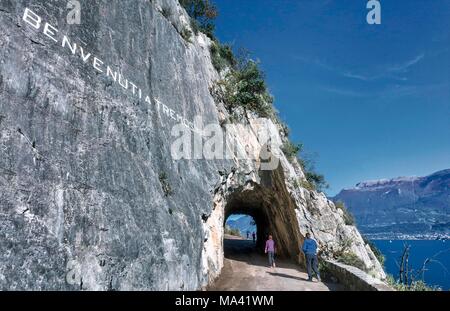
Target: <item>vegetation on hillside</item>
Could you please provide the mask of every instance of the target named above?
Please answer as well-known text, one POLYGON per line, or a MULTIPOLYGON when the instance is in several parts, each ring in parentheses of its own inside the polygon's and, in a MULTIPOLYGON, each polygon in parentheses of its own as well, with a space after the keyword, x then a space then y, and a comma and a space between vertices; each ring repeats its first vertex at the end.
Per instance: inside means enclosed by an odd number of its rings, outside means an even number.
POLYGON ((316 191, 323 192, 326 188, 330 187, 329 186, 325 179, 324 175, 318 173, 312 170, 309 170, 303 167, 303 169, 305 173, 307 182, 311 185, 312 185, 313 190, 318 190, 316 191))
POLYGON ((218 15, 217 7, 208 0, 179 0, 180 5, 185 9, 191 18, 191 27, 196 35, 200 31, 204 33, 212 39, 215 40, 214 34, 215 26, 214 21, 218 15))
POLYGON ((171 7, 163 7, 161 11, 161 14, 166 18, 170 18, 168 17, 172 16, 172 12, 170 8, 171 7))
POLYGON ((368 245, 378 260, 382 266, 384 266, 385 260, 385 258, 381 251, 378 248, 373 242, 363 235, 362 237, 364 242, 368 245))
POLYGON ((425 259, 424 263, 420 269, 414 269, 410 266, 409 261, 411 245, 405 243, 403 251, 398 263, 399 269, 398 280, 396 280, 391 276, 388 277, 388 282, 391 286, 397 290, 402 291, 440 291, 441 288, 434 286, 430 286, 425 283, 424 279, 425 271, 427 271, 427 264, 434 262, 442 264, 436 258, 441 254, 446 251, 439 252, 433 256, 425 259))
POLYGON ((351 239, 347 238, 340 241, 339 248, 336 250, 332 252, 332 255, 335 260, 344 264, 356 267, 366 272, 368 272, 366 267, 364 263, 351 249, 352 243, 351 239))
POLYGON ((366 271, 367 273, 366 268, 364 262, 354 253, 350 251, 347 251, 337 256, 337 260, 342 263, 348 265, 358 268, 363 271, 366 271))
POLYGON ((226 68, 234 68, 237 63, 234 55, 231 46, 225 44, 223 45, 216 41, 214 41, 210 48, 212 63, 216 70, 220 72, 226 68))
POLYGON ((181 35, 184 40, 189 43, 192 43, 192 31, 186 27, 184 27, 181 31, 180 35, 181 35))
POLYGON ((218 81, 215 90, 215 94, 224 104, 229 113, 240 107, 244 110, 244 116, 248 112, 254 112, 258 117, 272 118, 274 114, 273 103, 273 98, 269 93, 265 81, 264 74, 260 69, 258 63, 249 59, 242 67, 238 65, 235 69, 231 68, 223 80, 218 81))
POLYGON ((388 275, 387 279, 387 283, 393 288, 398 291, 439 291, 443 290, 440 287, 427 285, 424 281, 420 280, 411 282, 412 283, 406 284, 400 283, 400 282, 395 280, 395 279, 392 275, 388 275))
MULTIPOLYGON (((214 67, 223 77, 211 90, 212 95, 222 103, 231 115, 230 120, 234 120, 233 114, 237 110, 242 110, 245 116, 248 111, 260 117, 270 118, 280 127, 280 131, 284 137, 284 143, 281 149, 290 162, 298 162, 305 174, 305 179, 300 181, 295 180, 293 184, 297 187, 302 187, 311 191, 323 191, 328 185, 323 175, 316 172, 312 160, 303 155, 303 144, 292 142, 289 138, 289 127, 281 121, 273 105, 274 99, 270 94, 265 81, 265 76, 258 62, 251 59, 248 53, 236 57, 231 46, 227 44, 221 44, 214 35, 215 26, 214 21, 218 15, 217 7, 208 0, 179 0, 180 4, 184 7, 191 18, 192 33, 189 29, 183 29, 181 36, 190 43, 192 34, 204 33, 213 41, 210 48, 211 60, 214 67)), ((406 277, 405 282, 405 271, 401 271, 399 275, 404 275, 396 282, 392 276, 388 278, 389 284, 397 290, 406 291, 420 291, 439 290, 438 288, 427 286, 424 281, 406 277)), ((335 259, 342 263, 356 267, 367 272, 364 262, 354 253, 350 249, 351 241, 343 241, 339 250, 333 254, 335 259)), ((335 206, 343 211, 344 220, 347 225, 355 225, 355 219, 342 202, 337 202, 335 206)), ((167 180, 167 176, 161 174, 160 179, 165 195, 169 196, 173 192, 167 180)), ((384 262, 384 257, 371 241, 364 240, 370 247, 382 265, 384 262)), ((225 226, 225 234, 240 236, 239 230, 225 226)), ((173 14, 168 10, 163 10, 163 15, 167 17, 173 14)), ((406 276, 410 272, 406 268, 406 276)))
MULTIPOLYGON (((219 73, 224 73, 223 79, 219 80, 211 89, 211 94, 219 101, 223 103, 230 115, 230 121, 234 120, 234 112, 239 109, 243 110, 243 115, 250 111, 259 117, 269 118, 279 125, 284 136, 285 142, 282 147, 282 151, 291 162, 297 160, 305 174, 306 179, 300 182, 299 186, 312 191, 324 191, 328 186, 324 176, 316 172, 311 161, 300 158, 299 153, 303 151, 303 145, 294 143, 289 140, 289 128, 279 118, 273 104, 274 100, 267 87, 264 74, 258 62, 250 58, 250 54, 244 50, 236 57, 231 46, 226 44, 222 44, 214 37, 214 21, 218 15, 217 7, 208 0, 179 0, 191 18, 191 26, 196 35, 200 30, 213 40, 210 50, 212 64, 219 73)), ((183 32, 183 37, 190 42, 190 34, 183 32)))
POLYGON ((234 236, 241 237, 241 235, 239 229, 235 228, 231 228, 227 225, 226 224, 224 233, 230 235, 234 236))
POLYGON ((288 148, 288 159, 292 161, 296 159, 305 175, 305 180, 301 181, 300 185, 304 188, 311 191, 317 191, 322 192, 326 190, 329 186, 325 179, 323 175, 316 172, 314 163, 315 161, 306 155, 302 153, 303 149, 303 144, 298 144, 297 146, 301 147, 298 152, 294 155, 291 153, 289 153, 289 150, 293 150, 295 153, 295 149, 288 148))
POLYGON ((336 208, 337 208, 343 211, 343 215, 344 219, 346 225, 355 225, 355 218, 347 208, 343 202, 339 201, 335 203, 336 208))
POLYGON ((282 146, 281 149, 285 155, 289 160, 297 158, 297 157, 299 154, 303 149, 303 144, 297 144, 290 142, 292 141, 287 140, 282 146))

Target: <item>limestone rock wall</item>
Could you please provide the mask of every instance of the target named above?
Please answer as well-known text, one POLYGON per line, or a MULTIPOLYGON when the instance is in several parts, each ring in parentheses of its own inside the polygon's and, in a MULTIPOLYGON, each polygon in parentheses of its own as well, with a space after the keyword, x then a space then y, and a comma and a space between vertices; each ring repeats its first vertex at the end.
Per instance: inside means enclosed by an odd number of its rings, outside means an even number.
POLYGON ((204 283, 202 247, 204 236, 202 215, 209 214, 212 206, 211 190, 217 181, 217 172, 227 165, 218 161, 173 161, 170 156, 172 126, 178 122, 164 111, 164 105, 191 121, 200 114, 206 123, 217 122, 216 106, 208 91, 209 83, 217 74, 212 67, 205 36, 199 36, 189 44, 182 38, 177 27, 188 19, 175 1, 151 2, 142 0, 124 1, 82 1, 82 17, 80 26, 66 24, 67 1, 17 1, 1 0, 0 8, 0 289, 66 289, 120 290, 137 289, 160 290, 197 289, 204 283), (127 78, 149 96, 151 104, 133 94, 130 84, 127 90, 105 75, 106 63, 123 75, 122 85, 127 78), (40 29, 35 29, 21 19, 27 6, 43 19, 40 29), (58 30, 55 42, 43 33, 45 20, 58 30), (64 34, 79 45, 75 55, 61 42, 64 34), (93 68, 92 60, 94 55, 103 61, 103 74, 93 68), (160 11, 162 5, 171 5, 172 14, 169 20, 160 11), (161 173, 172 191, 167 197, 160 181, 161 173), (80 47, 92 55, 86 63, 80 58, 80 47))

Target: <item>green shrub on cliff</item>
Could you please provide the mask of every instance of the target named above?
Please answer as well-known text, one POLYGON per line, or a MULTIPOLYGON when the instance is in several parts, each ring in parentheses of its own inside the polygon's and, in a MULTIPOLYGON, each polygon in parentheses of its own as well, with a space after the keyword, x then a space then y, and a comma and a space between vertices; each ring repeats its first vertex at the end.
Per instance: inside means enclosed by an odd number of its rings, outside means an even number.
POLYGON ((231 104, 236 106, 237 105, 241 106, 248 110, 252 111, 263 117, 270 117, 273 112, 273 99, 268 92, 264 74, 260 69, 258 64, 250 59, 241 69, 234 72, 233 74, 233 78, 235 82, 236 92, 235 94, 230 94, 231 104))
POLYGON ((316 189, 313 184, 312 184, 307 180, 302 180, 300 184, 302 188, 306 189, 310 191, 315 191, 316 189))
POLYGON ((400 283, 401 282, 396 281, 392 275, 388 275, 386 280, 389 285, 394 289, 398 291, 442 291, 441 287, 427 285, 424 281, 420 280, 411 282, 412 283, 408 285, 400 283))
POLYGON ((298 154, 303 148, 303 144, 295 144, 288 140, 282 145, 281 149, 287 158, 290 159, 296 158, 298 154))
POLYGON ((212 39, 214 38, 214 31, 215 27, 214 22, 218 15, 217 7, 208 0, 179 0, 180 5, 186 10, 188 14, 191 18, 191 26, 195 33, 199 31, 204 33, 212 39))
POLYGON ((348 210, 344 203, 340 201, 339 201, 335 203, 336 208, 340 209, 343 211, 343 215, 344 219, 346 225, 355 225, 355 220, 353 215, 348 210))
POLYGON ((218 81, 215 87, 215 93, 224 104, 228 111, 231 113, 237 108, 243 108, 245 112, 249 111, 254 113, 261 117, 270 118, 274 117, 273 100, 272 96, 268 93, 263 72, 260 69, 257 63, 249 59, 243 66, 240 66, 236 69, 230 68, 231 70, 223 80, 218 81))
POLYGON ((327 182, 326 181, 324 176, 315 172, 316 171, 306 171, 306 178, 308 182, 312 185, 313 185, 314 189, 319 191, 321 192, 325 190, 325 189, 329 187, 327 182))
POLYGON ((338 256, 337 259, 340 262, 344 264, 358 268, 361 270, 366 271, 366 267, 364 263, 357 255, 352 252, 348 251, 346 251, 338 256))
POLYGON ((225 44, 223 45, 218 42, 213 42, 213 43, 210 48, 211 57, 212 63, 215 68, 219 72, 228 67, 233 69, 236 65, 236 60, 233 53, 231 46, 225 44))
POLYGON ((325 189, 329 188, 329 186, 325 179, 324 175, 318 173, 314 170, 314 166, 313 165, 309 165, 308 166, 307 161, 299 157, 297 159, 305 175, 306 180, 302 183, 305 185, 304 188, 313 191, 323 192, 325 189))
POLYGON ((362 236, 363 240, 370 248, 382 266, 384 266, 385 261, 385 257, 374 243, 366 237, 364 236, 362 236))
POLYGON ((192 32, 186 27, 184 27, 181 32, 181 35, 184 40, 189 43, 192 43, 192 32))
MULTIPOLYGON (((295 187, 301 187, 310 191, 317 191, 321 192, 326 188, 328 188, 328 184, 325 180, 324 176, 316 173, 317 172, 311 171, 307 171, 302 165, 302 168, 305 173, 305 175, 306 179, 300 181, 295 183, 295 187)), ((301 162, 300 158, 298 162, 301 162)), ((289 156, 288 159, 290 159, 289 156)))
POLYGON ((277 122, 279 125, 281 129, 282 135, 283 133, 285 137, 289 137, 290 133, 290 130, 289 126, 282 121, 278 118, 277 122))
MULTIPOLYGON (((210 32, 213 42, 210 48, 211 60, 213 65, 218 72, 229 69, 229 71, 224 79, 217 81, 214 86, 210 88, 210 92, 217 101, 221 101, 230 114, 230 119, 238 108, 243 108, 245 114, 249 111, 254 113, 260 117, 272 119, 275 124, 279 124, 284 135, 288 138, 289 132, 289 128, 279 119, 273 105, 274 100, 268 90, 265 80, 265 76, 258 63, 250 59, 250 53, 244 49, 239 50, 237 58, 234 54, 231 46, 221 44, 216 40, 212 34, 214 28, 213 21, 218 15, 217 8, 207 0, 180 0, 180 4, 184 7, 194 22, 193 27, 194 33, 198 30, 202 31, 206 33, 210 32)), ((328 186, 323 175, 316 173, 311 164, 308 169, 305 161, 298 158, 306 177, 306 181, 302 181, 302 187, 312 191, 324 191, 328 186)), ((297 157, 303 148, 303 144, 294 144, 288 140, 282 147, 284 154, 291 160, 297 157)), ((185 40, 190 41, 189 37, 185 40)))

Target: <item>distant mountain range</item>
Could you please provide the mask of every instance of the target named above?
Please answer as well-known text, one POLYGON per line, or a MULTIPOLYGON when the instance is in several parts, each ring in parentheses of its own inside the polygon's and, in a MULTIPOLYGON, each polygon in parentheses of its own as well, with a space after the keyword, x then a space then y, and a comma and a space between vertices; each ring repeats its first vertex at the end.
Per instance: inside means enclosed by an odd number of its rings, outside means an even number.
POLYGON ((446 169, 425 177, 404 177, 363 182, 359 183, 353 188, 343 190, 331 200, 335 202, 340 201, 344 202, 348 209, 355 217, 359 229, 367 236, 374 239, 405 239, 410 238, 425 239, 450 238, 450 169, 446 169))

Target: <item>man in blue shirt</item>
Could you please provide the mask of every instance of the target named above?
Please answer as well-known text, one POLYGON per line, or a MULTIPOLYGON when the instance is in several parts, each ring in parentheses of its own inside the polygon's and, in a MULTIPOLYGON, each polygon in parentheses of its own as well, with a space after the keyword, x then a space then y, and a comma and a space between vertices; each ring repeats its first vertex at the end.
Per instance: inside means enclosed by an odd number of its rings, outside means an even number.
POLYGON ((312 274, 313 270, 316 274, 319 282, 321 281, 320 274, 318 268, 317 246, 317 242, 313 239, 311 238, 310 233, 307 233, 303 244, 302 251, 304 252, 306 259, 308 277, 309 277, 308 281, 312 281, 312 274))

